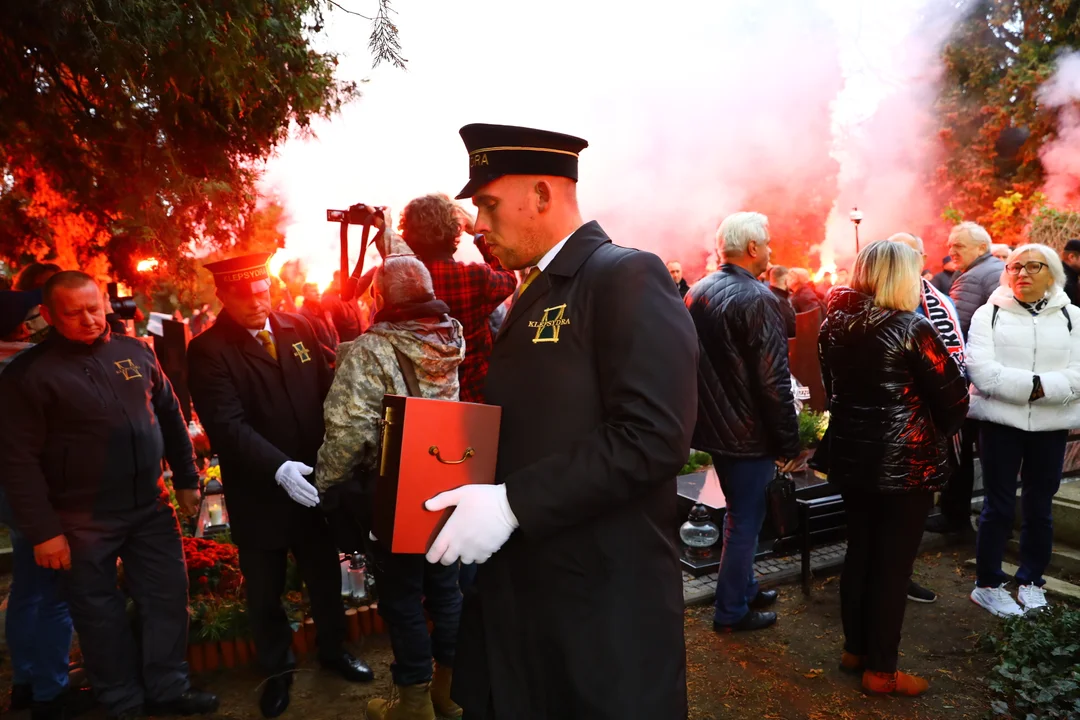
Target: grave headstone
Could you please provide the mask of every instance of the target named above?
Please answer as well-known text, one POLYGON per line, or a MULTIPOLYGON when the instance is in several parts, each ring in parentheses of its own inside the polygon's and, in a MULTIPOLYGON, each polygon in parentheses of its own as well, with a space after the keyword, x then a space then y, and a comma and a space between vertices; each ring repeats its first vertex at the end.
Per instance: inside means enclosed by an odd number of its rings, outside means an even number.
POLYGON ((153 344, 155 353, 164 372, 172 384, 186 422, 191 422, 192 417, 191 402, 187 372, 186 349, 191 336, 188 326, 184 323, 172 320, 161 320, 161 335, 153 334, 153 344))
POLYGON ((793 351, 789 352, 791 359, 791 372, 799 382, 810 389, 810 400, 805 404, 811 409, 817 412, 823 412, 826 408, 825 390, 823 385, 818 354, 818 339, 820 327, 823 319, 820 310, 816 309, 796 315, 796 334, 793 351))

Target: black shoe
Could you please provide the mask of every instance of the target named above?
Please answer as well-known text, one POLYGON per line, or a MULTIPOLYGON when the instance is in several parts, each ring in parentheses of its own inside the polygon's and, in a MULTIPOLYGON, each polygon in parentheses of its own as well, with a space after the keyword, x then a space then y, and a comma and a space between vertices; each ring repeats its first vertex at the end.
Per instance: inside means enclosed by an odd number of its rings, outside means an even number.
POLYGON ((950 534, 959 530, 958 526, 943 515, 935 515, 929 517, 926 521, 925 526, 925 530, 932 533, 943 534, 950 534))
POLYGON ((750 611, 740 620, 732 625, 723 625, 714 621, 713 626, 715 632, 722 633, 752 631, 764 629, 769 627, 776 623, 778 615, 774 612, 764 612, 750 611))
POLYGON ((969 518, 958 522, 940 514, 929 517, 925 524, 925 530, 932 533, 941 534, 960 534, 966 537, 975 535, 975 531, 972 527, 969 518))
POLYGON ((756 596, 749 604, 750 610, 761 610, 771 606, 778 600, 778 590, 769 590, 759 591, 756 596))
POLYGON ((66 720, 74 718, 91 710, 96 704, 92 691, 87 688, 69 688, 52 700, 44 702, 33 702, 30 707, 31 720, 66 720))
POLYGON ((354 657, 349 653, 343 651, 340 655, 330 660, 321 660, 322 668, 335 672, 345 679, 351 682, 371 682, 374 678, 374 673, 363 661, 354 657))
POLYGON ((12 686, 10 698, 10 711, 15 712, 30 709, 33 702, 33 697, 32 686, 29 684, 18 684, 12 686))
POLYGON ((260 711, 264 718, 275 718, 283 714, 289 706, 290 700, 290 687, 292 683, 292 673, 286 673, 268 678, 259 703, 260 711))
POLYGON ((142 705, 137 707, 121 712, 120 714, 107 716, 108 720, 141 720, 146 714, 142 705))
POLYGON ((31 705, 30 714, 31 720, 66 720, 68 716, 65 711, 65 705, 61 696, 53 700, 44 702, 35 702, 31 705))
POLYGON ((220 704, 217 696, 208 692, 190 689, 173 700, 162 702, 147 702, 145 706, 146 714, 152 716, 166 715, 185 716, 210 714, 216 712, 220 704))
POLYGON ((937 599, 937 595, 932 591, 919 585, 913 581, 910 581, 907 593, 907 598, 913 602, 926 603, 934 603, 937 599))
POLYGON ((97 705, 96 699, 91 688, 87 687, 69 687, 63 696, 67 711, 67 717, 75 717, 90 711, 97 705))

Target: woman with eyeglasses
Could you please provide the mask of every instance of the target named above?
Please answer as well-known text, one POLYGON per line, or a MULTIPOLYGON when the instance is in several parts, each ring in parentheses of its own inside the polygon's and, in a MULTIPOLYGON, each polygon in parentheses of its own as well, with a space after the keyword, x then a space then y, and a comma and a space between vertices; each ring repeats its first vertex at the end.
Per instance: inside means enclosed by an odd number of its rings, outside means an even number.
POLYGON ((1043 573, 1050 560, 1053 540, 1051 505, 1061 480, 1068 429, 1080 426, 1080 309, 1071 305, 1064 289, 1064 270, 1056 252, 1045 245, 1026 244, 1009 253, 999 287, 973 316, 968 338, 967 365, 973 388, 969 417, 980 420, 980 449, 985 496, 977 540, 977 581, 970 599, 996 616, 1013 616, 1046 606, 1043 573), (1023 516, 1020 543, 1020 567, 1016 575, 1018 605, 1005 585, 1009 579, 1002 569, 1003 554, 1013 526, 1018 474, 1022 488, 1021 506, 1023 516))

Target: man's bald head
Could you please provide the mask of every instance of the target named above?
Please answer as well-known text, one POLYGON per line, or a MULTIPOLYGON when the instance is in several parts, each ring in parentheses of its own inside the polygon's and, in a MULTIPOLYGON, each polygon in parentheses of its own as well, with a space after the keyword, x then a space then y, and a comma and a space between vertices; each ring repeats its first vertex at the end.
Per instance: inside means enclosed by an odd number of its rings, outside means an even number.
POLYGON ((71 290, 80 289, 90 285, 97 287, 96 281, 89 275, 80 271, 64 271, 53 274, 43 287, 43 304, 50 309, 54 307, 54 299, 58 290, 71 290))
POLYGON ((925 255, 924 243, 921 238, 913 234, 905 232, 898 232, 887 238, 888 241, 901 243, 907 245, 921 254, 925 255))
POLYGON ((903 232, 899 232, 889 237, 887 241, 897 242, 906 245, 916 251, 921 255, 924 268, 926 264, 927 257, 923 240, 918 236, 911 233, 903 232))

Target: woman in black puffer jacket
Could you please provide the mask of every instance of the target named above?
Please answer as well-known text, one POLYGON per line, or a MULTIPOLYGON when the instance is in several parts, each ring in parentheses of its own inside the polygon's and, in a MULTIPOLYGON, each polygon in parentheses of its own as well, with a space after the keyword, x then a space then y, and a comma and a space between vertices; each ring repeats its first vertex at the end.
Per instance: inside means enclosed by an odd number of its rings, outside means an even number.
POLYGON ((967 383, 930 322, 914 313, 921 300, 921 257, 907 245, 886 241, 867 246, 857 257, 850 288, 837 287, 829 297, 828 311, 819 337, 819 355, 831 414, 829 432, 829 481, 842 488, 848 521, 848 548, 840 586, 845 643, 841 664, 846 671, 863 670, 863 686, 867 691, 916 695, 927 689, 927 681, 897 672, 898 651, 909 579, 934 492, 944 485, 949 475, 947 440, 963 424, 968 404, 967 383))

